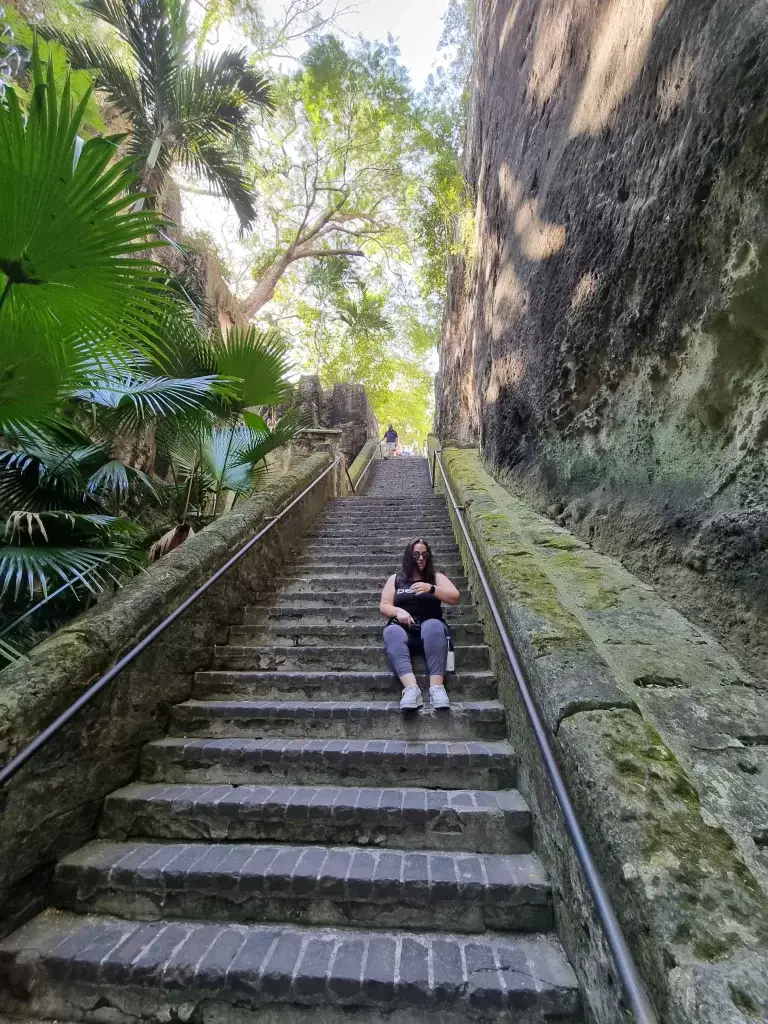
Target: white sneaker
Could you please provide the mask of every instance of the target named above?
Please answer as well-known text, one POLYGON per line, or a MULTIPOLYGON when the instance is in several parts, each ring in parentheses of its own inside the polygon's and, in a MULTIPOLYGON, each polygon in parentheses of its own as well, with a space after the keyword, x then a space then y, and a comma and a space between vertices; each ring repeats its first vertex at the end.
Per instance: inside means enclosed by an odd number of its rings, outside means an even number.
POLYGON ((442 684, 437 686, 430 687, 430 703, 433 708, 438 709, 450 708, 450 701, 445 688, 442 684))
POLYGON ((405 688, 400 703, 400 710, 415 710, 421 708, 424 703, 422 694, 420 688, 416 685, 412 685, 405 688))

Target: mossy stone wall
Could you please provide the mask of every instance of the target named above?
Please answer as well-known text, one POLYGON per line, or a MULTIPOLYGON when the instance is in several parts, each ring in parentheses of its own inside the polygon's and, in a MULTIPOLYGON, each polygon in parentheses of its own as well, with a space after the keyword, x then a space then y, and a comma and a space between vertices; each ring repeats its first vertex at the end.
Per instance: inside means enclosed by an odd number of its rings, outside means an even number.
MULTIPOLYGON (((752 831, 767 809, 752 770, 754 752, 746 740, 766 727, 768 708, 747 674, 712 640, 672 610, 645 584, 508 493, 485 469, 478 450, 446 448, 441 455, 448 479, 533 692, 594 857, 653 998, 666 1024, 707 1024, 768 1019, 768 907, 764 866, 752 831)), ((624 1019, 614 970, 510 670, 458 526, 454 523, 474 596, 483 610, 512 741, 520 756, 520 786, 534 810, 537 849, 553 874, 559 930, 581 978, 594 1020, 606 1023, 624 1019)))

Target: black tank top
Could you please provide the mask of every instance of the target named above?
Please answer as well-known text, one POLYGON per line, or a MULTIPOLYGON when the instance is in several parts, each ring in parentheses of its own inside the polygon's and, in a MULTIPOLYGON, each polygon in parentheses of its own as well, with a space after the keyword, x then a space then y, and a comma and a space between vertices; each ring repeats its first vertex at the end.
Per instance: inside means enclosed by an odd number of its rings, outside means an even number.
POLYGON ((417 622, 423 622, 430 619, 442 619, 442 610, 440 600, 430 593, 420 594, 413 591, 408 581, 397 573, 395 580, 395 589, 394 606, 406 610, 417 622))

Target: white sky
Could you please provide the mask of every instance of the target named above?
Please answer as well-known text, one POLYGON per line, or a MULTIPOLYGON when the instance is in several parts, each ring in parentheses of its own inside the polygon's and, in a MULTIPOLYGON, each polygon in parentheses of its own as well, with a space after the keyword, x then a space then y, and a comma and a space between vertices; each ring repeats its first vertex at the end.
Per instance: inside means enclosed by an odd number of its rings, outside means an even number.
MULTIPOLYGON (((367 39, 385 41, 390 33, 400 46, 402 63, 409 69, 412 85, 417 89, 422 89, 435 61, 438 43, 442 32, 442 18, 447 0, 336 0, 340 8, 355 7, 339 19, 339 28, 353 36, 362 35, 367 39)), ((263 8, 268 16, 274 12, 277 16, 282 9, 281 0, 263 0, 263 8)), ((334 0, 328 0, 325 6, 328 11, 333 10, 334 0)))

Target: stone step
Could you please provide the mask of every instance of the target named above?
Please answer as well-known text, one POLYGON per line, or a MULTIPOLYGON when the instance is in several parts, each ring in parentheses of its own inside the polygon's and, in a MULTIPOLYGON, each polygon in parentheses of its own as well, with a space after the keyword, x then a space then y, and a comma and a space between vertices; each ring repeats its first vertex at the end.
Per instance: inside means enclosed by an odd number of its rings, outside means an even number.
POLYGON ((371 512, 363 513, 342 513, 326 515, 317 521, 317 526, 332 530, 338 527, 353 528, 367 528, 370 533, 386 535, 396 529, 398 533, 410 533, 415 538, 438 531, 447 532, 452 530, 452 524, 448 512, 444 510, 439 514, 420 514, 409 516, 398 514, 394 516, 383 515, 371 512))
MULTIPOLYGON (((299 671, 197 671, 192 694, 197 699, 273 699, 330 701, 339 700, 392 700, 402 692, 399 683, 389 671, 347 672, 299 671)), ((494 700, 497 694, 495 678, 490 671, 468 671, 460 666, 457 672, 448 676, 446 685, 452 700, 494 700)), ((422 671, 415 677, 427 697, 428 678, 422 671)))
POLYGON ((380 509, 396 513, 401 511, 406 512, 413 509, 417 510, 446 510, 445 499, 429 490, 425 493, 411 496, 397 496, 373 495, 369 494, 346 498, 335 498, 329 500, 326 507, 329 511, 344 510, 358 510, 362 512, 374 509, 380 509))
POLYGON ((146 838, 196 841, 200 840, 339 844, 377 847, 496 853, 531 852, 532 837, 531 813, 517 789, 486 791, 404 788, 262 785, 233 786, 225 784, 136 784, 118 790, 106 798, 99 835, 111 839, 146 838))
MULTIPOLYGON (((339 592, 347 593, 354 590, 359 586, 375 593, 377 607, 386 580, 385 576, 375 579, 360 576, 354 573, 343 575, 337 572, 334 576, 321 576, 314 574, 274 577, 271 583, 280 593, 286 595, 308 593, 339 592)), ((451 580, 460 593, 468 593, 468 583, 464 577, 456 577, 451 580)))
MULTIPOLYGON (((368 627, 377 627, 381 632, 388 621, 378 612, 378 605, 344 607, 341 603, 334 604, 318 600, 312 604, 315 595, 306 595, 306 601, 299 598, 277 598, 273 602, 264 601, 261 605, 245 609, 242 626, 275 625, 289 627, 312 625, 333 627, 358 625, 368 627)), ((477 622, 477 613, 472 605, 443 607, 444 618, 455 638, 455 628, 459 625, 471 625, 477 622)))
POLYGON ((171 737, 153 741, 144 746, 141 758, 141 777, 145 781, 228 783, 238 785, 257 782, 302 785, 362 785, 375 781, 380 784, 397 786, 407 781, 410 785, 428 788, 455 788, 501 789, 515 786, 516 768, 514 755, 508 743, 501 741, 446 742, 442 741, 411 742, 398 740, 252 739, 242 737, 225 739, 192 739, 171 737))
MULTIPOLYGON (((372 575, 385 579, 400 568, 400 559, 387 559, 377 556, 366 557, 354 551, 349 567, 357 576, 372 575)), ((322 554, 303 557, 291 564, 292 571, 300 574, 317 572, 338 574, 341 568, 339 558, 324 552, 322 554)), ((451 576, 464 574, 463 564, 458 556, 454 558, 444 557, 435 564, 435 570, 451 576)))
MULTIPOLYGON (((398 566, 393 563, 385 563, 378 572, 370 570, 364 565, 359 565, 355 562, 350 565, 337 563, 324 568, 318 566, 306 567, 294 566, 281 575, 274 577, 274 586, 279 589, 287 585, 300 581, 308 581, 315 583, 331 582, 334 589, 350 589, 362 584, 382 588, 389 576, 397 571, 398 566)), ((461 565, 455 563, 450 570, 441 565, 437 566, 438 571, 444 571, 458 589, 462 586, 466 588, 468 584, 461 565)))
MULTIPOLYGON (((274 592, 266 592, 253 604, 245 606, 244 615, 250 612, 259 613, 265 608, 297 608, 301 607, 312 608, 335 607, 356 612, 366 608, 370 611, 373 605, 377 616, 381 592, 381 587, 372 588, 344 592, 338 591, 312 594, 281 594, 274 592)), ((458 605, 443 605, 442 611, 445 618, 456 614, 471 613, 474 617, 477 613, 469 595, 467 591, 458 605)))
MULTIPOLYGON (((332 527, 320 526, 307 540, 322 541, 327 540, 357 542, 370 542, 376 539, 375 535, 367 525, 363 523, 359 526, 336 526, 332 527)), ((430 531, 425 538, 433 551, 438 548, 457 544, 451 529, 446 528, 430 531)), ((413 532, 398 528, 386 532, 383 536, 387 543, 399 546, 401 551, 414 539, 413 532)))
POLYGON ((535 1022, 579 1020, 580 1000, 576 978, 558 941, 552 935, 461 935, 273 925, 220 924, 197 922, 135 922, 112 917, 46 911, 0 944, 0 1011, 12 1017, 59 1019, 70 1021, 128 1020, 126 1013, 115 1013, 112 1007, 130 1007, 130 1017, 151 1024, 172 1020, 298 1021, 303 1007, 308 1019, 334 1024, 347 1019, 408 1021, 427 1020, 448 1024, 471 1020, 535 1022), (103 1018, 95 1005, 110 1010, 103 1018))
POLYGON ((398 701, 380 702, 273 700, 269 701, 187 701, 172 708, 170 735, 221 738, 247 736, 252 738, 291 737, 319 737, 339 739, 468 740, 502 740, 507 736, 503 706, 497 701, 454 703, 449 714, 438 713, 429 708, 410 714, 401 714, 398 701))
MULTIPOLYGON (((382 643, 369 646, 339 645, 332 647, 307 646, 302 648, 273 645, 234 645, 218 646, 214 648, 214 669, 266 671, 317 671, 334 672, 387 669, 387 663, 382 643)), ((490 666, 490 653, 487 645, 455 645, 456 667, 473 670, 488 670, 490 666)), ((412 663, 417 674, 426 671, 426 664, 422 654, 412 654, 412 663)))
MULTIPOLYGON (((362 645, 368 644, 381 646, 383 631, 388 623, 380 616, 376 624, 324 624, 316 625, 302 624, 295 626, 285 622, 264 624, 246 624, 230 627, 229 641, 232 646, 245 646, 256 644, 305 647, 310 646, 336 647, 341 643, 345 644, 362 645)), ((454 644, 480 644, 485 643, 481 624, 454 623, 449 627, 454 644)))
POLYGON ((56 907, 83 913, 111 914, 135 920, 182 919, 248 923, 277 922, 296 924, 481 933, 489 929, 501 931, 549 931, 553 924, 550 886, 540 861, 534 854, 487 855, 274 844, 114 842, 95 841, 61 860, 55 870, 53 902, 56 907))
POLYGON ((393 518, 413 522, 422 519, 441 518, 445 519, 449 515, 447 507, 441 498, 433 504, 421 505, 416 507, 398 503, 396 507, 385 508, 378 499, 375 504, 366 505, 358 501, 352 501, 342 505, 329 504, 326 509, 325 518, 353 518, 364 516, 384 522, 392 522, 393 518))

